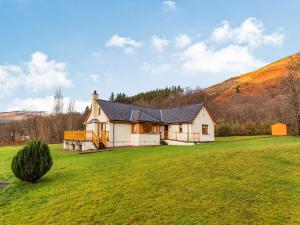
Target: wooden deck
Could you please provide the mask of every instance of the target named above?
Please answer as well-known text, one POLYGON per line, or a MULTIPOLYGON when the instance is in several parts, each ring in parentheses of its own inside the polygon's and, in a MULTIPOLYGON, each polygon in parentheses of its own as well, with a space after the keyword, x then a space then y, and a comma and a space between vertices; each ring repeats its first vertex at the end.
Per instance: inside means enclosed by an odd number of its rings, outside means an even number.
POLYGON ((109 136, 108 132, 101 132, 101 137, 98 137, 96 133, 92 130, 81 130, 77 131, 64 131, 64 140, 75 141, 89 141, 94 143, 97 148, 99 148, 101 142, 102 143, 103 143, 105 147, 108 147, 109 136))

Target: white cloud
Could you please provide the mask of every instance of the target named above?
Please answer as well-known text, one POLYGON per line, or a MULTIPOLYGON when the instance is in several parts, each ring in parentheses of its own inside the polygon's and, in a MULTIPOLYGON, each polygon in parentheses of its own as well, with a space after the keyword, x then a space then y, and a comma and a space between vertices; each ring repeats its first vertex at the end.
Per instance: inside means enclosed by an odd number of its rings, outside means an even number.
POLYGON ((247 45, 252 48, 255 48, 263 44, 277 45, 281 45, 284 39, 284 35, 282 32, 278 31, 266 35, 264 26, 263 22, 254 17, 246 19, 239 27, 232 27, 228 21, 223 21, 221 25, 214 30, 212 34, 212 39, 217 42, 221 42, 231 41, 236 44, 243 44, 247 45))
POLYGON ((160 74, 165 73, 169 71, 170 71, 171 67, 168 63, 157 64, 144 62, 143 64, 143 68, 146 73, 156 74, 160 74))
POLYGON ((284 40, 285 35, 283 34, 285 33, 279 32, 275 32, 269 35, 265 35, 263 40, 265 44, 266 43, 272 45, 282 45, 284 40))
POLYGON ((18 78, 23 75, 23 71, 17 66, 12 65, 10 66, 0 66, 0 97, 3 97, 7 95, 11 92, 21 84, 21 79, 18 78))
POLYGON ((153 35, 151 39, 151 43, 152 45, 157 51, 162 52, 163 52, 165 47, 169 45, 169 40, 168 40, 165 38, 155 35, 153 35))
POLYGON ((59 87, 70 87, 72 84, 72 80, 67 77, 68 75, 65 64, 60 62, 57 62, 53 60, 48 60, 47 55, 41 52, 36 52, 31 55, 31 60, 21 65, 14 65, 0 66, 0 97, 5 96, 18 87, 23 86, 33 91, 45 90, 46 89, 48 90, 59 87))
POLYGON ((262 61, 257 59, 253 56, 251 54, 248 47, 244 47, 235 45, 230 45, 226 47, 219 49, 210 48, 203 42, 199 42, 191 46, 181 53, 182 66, 185 71, 189 73, 229 73, 238 74, 243 73, 262 66, 266 64, 262 61))
POLYGON ((48 56, 41 52, 36 52, 31 55, 31 60, 27 64, 27 69, 26 67, 27 72, 25 72, 24 81, 26 86, 31 88, 36 91, 39 90, 47 89, 49 90, 56 87, 70 87, 72 84, 72 80, 68 79, 67 77, 66 64, 52 60, 48 60, 48 56))
POLYGON ((166 11, 175 11, 177 9, 176 4, 176 2, 171 0, 166 0, 162 2, 163 6, 166 11))
POLYGON ((191 40, 189 36, 186 34, 180 34, 174 37, 174 43, 177 48, 184 48, 191 44, 191 40))
POLYGON ((126 54, 130 54, 130 53, 134 52, 134 49, 141 46, 142 44, 142 43, 135 40, 130 37, 124 37, 117 35, 119 34, 115 34, 106 42, 105 46, 108 47, 122 48, 126 54))
POLYGON ((100 82, 100 75, 96 74, 91 74, 84 76, 84 79, 88 81, 96 82, 100 82))
POLYGON ((128 54, 132 54, 134 52, 134 48, 125 48, 124 51, 124 53, 128 54))
MULTIPOLYGON (((45 111, 49 113, 53 112, 54 101, 54 97, 52 96, 48 96, 44 98, 31 98, 21 99, 17 98, 11 102, 7 109, 9 111, 25 110, 34 111, 45 111)), ((79 112, 83 112, 85 110, 86 106, 90 106, 90 101, 86 101, 76 100, 75 103, 75 110, 79 112)), ((70 97, 64 97, 64 110, 66 113, 70 98, 70 97)))

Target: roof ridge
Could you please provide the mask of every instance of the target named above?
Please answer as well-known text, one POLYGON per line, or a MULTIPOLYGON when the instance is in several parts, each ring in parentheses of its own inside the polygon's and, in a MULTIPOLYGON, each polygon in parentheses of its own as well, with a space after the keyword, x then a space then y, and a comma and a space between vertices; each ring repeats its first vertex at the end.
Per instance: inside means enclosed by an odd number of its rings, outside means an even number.
POLYGON ((184 107, 193 106, 200 105, 204 106, 204 103, 193 103, 195 104, 190 104, 182 105, 170 108, 163 108, 160 110, 168 110, 180 108, 184 107))
POLYGON ((143 108, 150 109, 159 110, 159 108, 155 108, 143 106, 135 105, 136 104, 131 104, 116 102, 112 102, 108 100, 100 99, 97 100, 99 101, 103 101, 114 104, 125 105, 139 108, 143 108))
POLYGON ((160 108, 160 115, 161 121, 163 121, 162 110, 160 108))
POLYGON ((177 108, 189 106, 198 105, 204 105, 204 103, 203 102, 190 104, 187 104, 174 107, 166 108, 156 108, 144 106, 134 105, 136 104, 131 104, 116 102, 112 102, 108 100, 101 99, 97 99, 100 101, 104 101, 110 103, 124 105, 131 106, 139 108, 151 109, 158 110, 176 109, 177 108))
POLYGON ((130 121, 132 121, 132 117, 133 111, 132 109, 131 112, 130 121))
POLYGON ((154 117, 154 116, 147 112, 143 110, 142 110, 144 113, 150 116, 154 119, 156 120, 158 119, 154 117))
POLYGON ((141 109, 139 107, 138 112, 138 121, 140 121, 141 115, 141 109))

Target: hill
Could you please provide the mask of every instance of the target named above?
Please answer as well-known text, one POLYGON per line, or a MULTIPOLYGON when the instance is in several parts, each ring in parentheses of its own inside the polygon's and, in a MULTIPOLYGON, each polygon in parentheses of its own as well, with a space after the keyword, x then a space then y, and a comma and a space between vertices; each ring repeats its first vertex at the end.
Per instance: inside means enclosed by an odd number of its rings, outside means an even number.
MULTIPOLYGON (((230 123, 231 135, 268 134, 270 131, 270 124, 276 121, 281 121, 290 125, 291 131, 296 129, 294 113, 289 100, 286 89, 282 82, 286 75, 290 59, 300 56, 296 54, 277 61, 255 71, 244 74, 227 80, 223 82, 204 89, 197 89, 183 88, 179 86, 168 87, 139 93, 133 96, 128 96, 124 93, 111 93, 110 101, 133 104, 157 108, 165 108, 202 102, 205 102, 219 124, 230 123)), ((0 122, 21 120, 29 116, 36 115, 40 115, 41 112, 18 111, 14 112, 0 113, 0 122)), ((300 87, 300 78, 297 82, 297 86, 300 87)))
POLYGON ((46 112, 42 111, 33 111, 21 110, 23 111, 18 111, 4 112, 0 112, 0 121, 5 122, 15 121, 19 121, 27 118, 31 116, 46 115, 46 112))
MULTIPOLYGON (((270 133, 270 126, 273 122, 280 121, 284 122, 290 125, 291 132, 296 128, 294 115, 295 115, 288 96, 288 91, 283 81, 287 74, 287 67, 292 59, 300 59, 299 54, 295 54, 279 60, 255 71, 240 75, 227 80, 223 82, 204 89, 182 89, 181 87, 169 89, 160 89, 139 94, 132 96, 117 94, 123 98, 116 98, 115 101, 135 104, 153 107, 168 107, 202 102, 206 102, 212 113, 217 120, 219 125, 225 123, 230 125, 229 129, 231 130, 230 134, 235 135, 264 134, 270 133)), ((298 79, 295 86, 300 87, 300 79, 298 79)))
POLYGON ((53 168, 39 182, 32 184, 21 182, 12 176, 10 165, 13 156, 20 147, 0 148, 0 182, 10 183, 7 188, 0 190, 0 206, 1 224, 117 224, 300 224, 300 203, 299 195, 300 191, 299 166, 300 162, 299 151, 300 142, 299 138, 291 137, 275 138, 269 137, 233 137, 217 139, 217 142, 192 146, 171 146, 143 147, 132 149, 126 149, 90 154, 82 154, 60 151, 62 145, 50 145, 54 163, 53 168))
POLYGON ((299 57, 298 53, 293 55, 289 56, 272 63, 266 66, 255 71, 244 74, 227 80, 221 83, 212 86, 206 89, 209 94, 215 94, 216 96, 215 101, 228 101, 232 97, 237 94, 246 95, 256 95, 263 94, 279 86, 282 79, 286 76, 287 70, 287 66, 292 58, 299 57))
MULTIPOLYGON (((292 58, 300 57, 298 53, 279 60, 257 70, 231 78, 223 82, 209 87, 205 89, 206 94, 209 100, 213 100, 213 102, 221 102, 230 101, 235 96, 259 96, 267 93, 271 94, 273 99, 277 95, 282 94, 279 89, 283 78, 286 76, 289 63, 292 58)), ((184 89, 180 87, 174 87, 139 93, 133 96, 127 96, 123 93, 116 94, 117 98, 112 98, 115 102, 129 103, 157 107, 166 107, 181 104, 187 104, 204 101, 204 89, 191 90, 189 89, 184 89)))

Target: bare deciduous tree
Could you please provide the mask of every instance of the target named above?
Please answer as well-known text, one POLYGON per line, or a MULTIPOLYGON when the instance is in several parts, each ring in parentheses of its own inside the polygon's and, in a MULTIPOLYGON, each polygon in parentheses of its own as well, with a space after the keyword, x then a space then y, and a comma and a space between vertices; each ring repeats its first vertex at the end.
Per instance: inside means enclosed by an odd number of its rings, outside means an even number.
POLYGON ((300 117, 299 100, 297 86, 297 79, 299 75, 300 71, 300 53, 297 54, 291 57, 290 62, 287 68, 287 72, 286 77, 284 81, 285 87, 287 91, 287 94, 288 98, 291 108, 293 111, 295 123, 296 127, 295 132, 297 135, 300 135, 300 117))
POLYGON ((62 114, 63 112, 63 105, 64 107, 63 101, 63 97, 62 93, 60 89, 57 89, 54 96, 54 113, 57 114, 62 114))

